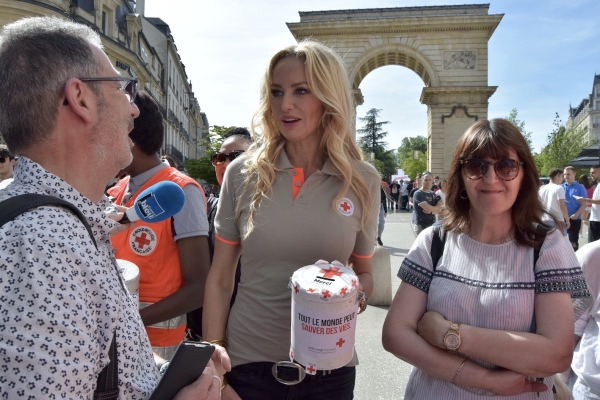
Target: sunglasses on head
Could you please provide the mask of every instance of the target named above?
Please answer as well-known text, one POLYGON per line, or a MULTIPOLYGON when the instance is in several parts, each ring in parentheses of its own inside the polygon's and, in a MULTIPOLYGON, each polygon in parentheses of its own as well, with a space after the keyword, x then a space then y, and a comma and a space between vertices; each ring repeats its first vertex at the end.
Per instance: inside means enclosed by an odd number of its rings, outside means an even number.
POLYGON ((461 159, 460 163, 467 178, 473 180, 480 180, 487 172, 490 165, 493 166, 495 172, 498 178, 504 181, 510 181, 514 179, 518 176, 519 168, 523 163, 522 161, 517 161, 506 158, 491 162, 480 159, 473 158, 467 160, 461 159))
POLYGON ((245 152, 242 150, 235 150, 228 154, 222 153, 216 153, 211 156, 211 161, 214 167, 215 166, 222 164, 227 160, 231 162, 237 158, 239 156, 245 152))
POLYGON ((138 79, 129 77, 124 77, 119 76, 115 77, 107 77, 85 78, 79 78, 80 81, 84 82, 107 81, 115 81, 119 82, 121 86, 121 90, 126 94, 129 100, 130 104, 133 104, 137 93, 137 89, 138 79))

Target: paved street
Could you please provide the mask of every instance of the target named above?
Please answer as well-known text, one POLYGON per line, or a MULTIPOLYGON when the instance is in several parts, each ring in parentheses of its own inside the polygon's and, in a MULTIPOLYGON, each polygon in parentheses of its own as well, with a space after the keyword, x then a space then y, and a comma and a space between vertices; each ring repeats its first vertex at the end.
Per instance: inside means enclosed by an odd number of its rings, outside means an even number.
MULTIPOLYGON (((380 400, 403 399, 404 391, 410 372, 411 366, 390 354, 383 349, 381 342, 381 331, 388 307, 380 307, 370 306, 359 318, 357 326, 357 339, 356 348, 360 363, 357 369, 357 378, 355 392, 355 400, 380 400)), ((395 276, 404 257, 412 245, 414 238, 410 225, 411 213, 393 211, 388 214, 384 231, 382 237, 385 249, 391 254, 391 267, 392 292, 394 295, 400 283, 400 279, 395 276)), ((587 226, 584 225, 580 243, 580 247, 587 243, 587 226)))

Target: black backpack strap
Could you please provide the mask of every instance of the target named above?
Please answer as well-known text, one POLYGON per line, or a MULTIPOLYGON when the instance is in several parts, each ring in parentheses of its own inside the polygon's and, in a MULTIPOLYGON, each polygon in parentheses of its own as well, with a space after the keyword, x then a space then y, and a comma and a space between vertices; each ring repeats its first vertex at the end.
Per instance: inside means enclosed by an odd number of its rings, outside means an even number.
POLYGON ((118 379, 118 362, 116 344, 116 332, 112 338, 111 344, 109 350, 109 363, 101 372, 97 380, 97 384, 93 399, 96 400, 115 400, 119 398, 118 379))
POLYGON ((446 233, 443 228, 441 224, 433 226, 433 234, 430 254, 432 259, 433 267, 433 271, 435 272, 437 265, 443 254, 445 245, 446 237, 446 233))
POLYGON ((25 194, 21 195, 15 196, 1 202, 0 205, 0 227, 12 220, 21 214, 31 209, 43 206, 53 206, 64 207, 74 212, 84 225, 95 247, 97 248, 97 244, 94 237, 90 226, 82 212, 74 205, 64 200, 52 196, 37 194, 25 194))
POLYGON ((542 224, 538 224, 536 228, 536 239, 538 242, 536 246, 534 248, 534 254, 533 265, 534 269, 539 258, 540 252, 540 250, 543 245, 545 238, 547 234, 552 228, 546 226, 542 224))
MULTIPOLYGON (((31 209, 43 206, 54 206, 67 208, 76 214, 85 227, 95 247, 97 248, 97 244, 90 226, 87 220, 81 211, 74 205, 64 200, 52 196, 37 194, 22 194, 0 202, 0 227, 25 212, 31 209)), ((118 382, 118 364, 116 344, 116 334, 113 335, 109 351, 109 363, 101 372, 98 378, 96 391, 94 393, 94 400, 117 400, 119 395, 118 382)))

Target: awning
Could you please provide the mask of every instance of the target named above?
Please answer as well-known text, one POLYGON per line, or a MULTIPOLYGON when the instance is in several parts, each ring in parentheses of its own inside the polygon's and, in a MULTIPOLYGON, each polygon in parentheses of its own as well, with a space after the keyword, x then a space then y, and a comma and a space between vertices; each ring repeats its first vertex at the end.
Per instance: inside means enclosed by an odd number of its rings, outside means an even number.
POLYGON ((576 158, 568 162, 568 164, 577 167, 590 167, 594 165, 600 164, 600 144, 596 144, 585 148, 580 152, 576 158))

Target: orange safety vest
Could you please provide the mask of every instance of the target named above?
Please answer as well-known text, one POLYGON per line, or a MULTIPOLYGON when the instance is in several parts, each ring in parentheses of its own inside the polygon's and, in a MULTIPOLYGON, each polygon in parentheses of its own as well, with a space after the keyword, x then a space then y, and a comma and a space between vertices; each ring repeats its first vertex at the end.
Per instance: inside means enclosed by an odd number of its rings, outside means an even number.
MULTIPOLYGON (((137 265, 140 271, 139 294, 141 308, 157 302, 177 291, 184 285, 179 260, 178 247, 173 239, 172 218, 159 222, 149 223, 139 220, 128 230, 112 236, 111 241, 113 246, 116 250, 115 258, 127 260, 137 265)), ((200 185, 192 179, 173 168, 169 167, 161 170, 153 176, 123 205, 123 199, 127 191, 129 180, 129 176, 122 179, 108 191, 109 195, 115 198, 114 203, 128 207, 132 206, 138 194, 147 188, 161 181, 171 181, 183 187, 189 184, 195 184, 204 193, 200 185)), ((184 339, 186 324, 186 314, 145 327, 151 343, 154 348, 174 348, 184 339)))

